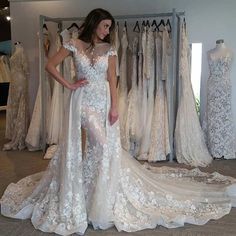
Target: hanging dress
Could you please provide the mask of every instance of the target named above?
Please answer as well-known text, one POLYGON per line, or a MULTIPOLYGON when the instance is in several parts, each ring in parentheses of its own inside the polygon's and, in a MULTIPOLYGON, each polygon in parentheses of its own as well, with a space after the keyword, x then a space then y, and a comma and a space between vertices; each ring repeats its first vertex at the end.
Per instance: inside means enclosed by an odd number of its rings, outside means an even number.
POLYGON ((16 45, 16 49, 10 59, 10 66, 11 80, 9 88, 9 92, 7 104, 6 117, 6 130, 5 134, 6 138, 12 140, 4 145, 3 150, 21 150, 26 147, 25 142, 25 138, 27 133, 28 127, 29 118, 28 105, 28 74, 29 74, 27 61, 23 47, 20 45, 16 45))
POLYGON ((147 42, 143 41, 143 44, 147 44, 142 46, 147 48, 144 52, 144 64, 143 87, 143 106, 147 108, 144 109, 144 116, 146 116, 144 119, 144 130, 141 143, 140 150, 140 154, 138 157, 139 160, 147 160, 150 146, 151 138, 151 129, 153 113, 154 104, 154 100, 155 78, 155 69, 154 54, 155 48, 153 31, 151 29, 147 29, 146 32, 146 41, 147 42))
POLYGON ((212 160, 212 158, 208 151, 206 144, 205 145, 204 135, 200 125, 199 118, 196 109, 195 103, 195 99, 191 83, 189 69, 190 71, 190 67, 188 57, 188 44, 186 32, 184 24, 182 24, 181 32, 180 63, 180 74, 179 78, 180 86, 180 91, 179 104, 177 113, 175 133, 175 139, 176 157, 178 162, 193 166, 206 166, 210 164, 212 160))
POLYGON ((125 147, 127 146, 127 138, 125 132, 125 127, 127 112, 127 98, 128 94, 127 81, 127 49, 128 47, 127 30, 124 26, 121 41, 121 46, 122 50, 121 54, 120 73, 119 83, 118 90, 118 102, 119 120, 120 124, 121 140, 122 145, 125 147))
POLYGON ((138 138, 136 134, 137 119, 139 115, 138 93, 137 77, 138 49, 138 39, 136 36, 133 41, 132 50, 132 72, 131 77, 132 85, 128 95, 127 117, 125 127, 125 132, 126 140, 124 149, 134 154, 135 143, 137 138, 138 138))
MULTIPOLYGON (((42 123, 43 121, 42 116, 43 118, 42 109, 42 87, 41 82, 42 84, 41 78, 39 81, 39 85, 37 93, 33 111, 30 123, 25 140, 27 148, 30 151, 34 151, 41 150, 43 147, 43 132, 42 128, 43 124, 42 123)), ((51 90, 49 81, 48 74, 49 73, 45 72, 45 82, 44 80, 45 88, 45 93, 46 99, 45 97, 46 115, 46 133, 48 132, 49 126, 49 117, 51 105, 51 90)), ((49 39, 51 38, 49 33, 44 35, 43 41, 44 47, 45 60, 45 64, 47 60, 46 54, 48 56, 50 48, 46 46, 48 45, 48 41, 52 41, 49 39)))
POLYGON ((156 66, 155 64, 156 72, 156 91, 154 108, 152 121, 151 138, 151 142, 148 159, 149 162, 153 162, 166 160, 166 156, 170 153, 169 133, 168 112, 167 102, 166 85, 167 81, 162 79, 164 78, 163 74, 167 75, 166 74, 166 68, 163 72, 163 64, 166 63, 166 67, 168 66, 166 60, 165 60, 168 49, 168 39, 165 35, 166 31, 161 33, 157 32, 155 34, 156 66), (167 42, 163 43, 163 40, 167 42))

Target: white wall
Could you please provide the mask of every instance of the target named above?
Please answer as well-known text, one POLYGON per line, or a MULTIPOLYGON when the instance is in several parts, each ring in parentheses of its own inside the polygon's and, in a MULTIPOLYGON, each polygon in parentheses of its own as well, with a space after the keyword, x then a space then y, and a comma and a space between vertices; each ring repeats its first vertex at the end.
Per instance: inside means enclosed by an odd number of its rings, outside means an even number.
MULTIPOLYGON (((170 12, 174 7, 178 11, 185 11, 190 43, 194 43, 199 42, 203 43, 203 55, 201 97, 203 106, 200 109, 204 109, 206 90, 206 83, 209 73, 206 57, 206 52, 215 46, 216 39, 223 38, 228 46, 233 49, 236 59, 236 32, 235 28, 236 20, 236 13, 235 15, 236 4, 235 0, 176 0, 122 0, 116 1, 98 0, 94 1, 82 0, 41 1, 28 1, 24 2, 20 0, 10 0, 10 10, 12 18, 12 42, 19 41, 23 42, 30 61, 31 77, 30 85, 31 101, 30 108, 32 109, 35 96, 38 84, 38 44, 37 33, 39 29, 39 14, 54 17, 73 17, 86 16, 89 11, 98 7, 104 8, 110 11, 113 15, 170 12)), ((233 95, 232 102, 233 109, 235 116, 235 127, 236 125, 236 64, 234 61, 231 74, 233 95)))

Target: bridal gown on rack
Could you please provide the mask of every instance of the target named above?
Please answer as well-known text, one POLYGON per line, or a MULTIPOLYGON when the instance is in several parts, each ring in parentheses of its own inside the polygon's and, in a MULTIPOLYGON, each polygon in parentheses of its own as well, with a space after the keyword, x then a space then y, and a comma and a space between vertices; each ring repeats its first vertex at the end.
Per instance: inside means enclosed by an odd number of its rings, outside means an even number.
POLYGON ((168 32, 165 28, 162 32, 155 32, 155 41, 156 61, 155 65, 156 73, 156 90, 154 108, 152 120, 151 139, 150 149, 149 150, 148 161, 151 162, 166 160, 166 156, 170 153, 169 132, 168 116, 167 97, 166 88, 167 70, 168 66, 166 57, 170 43, 168 32), (162 66, 165 63, 166 67, 162 66))
POLYGON ((120 117, 120 123, 121 141, 122 145, 126 150, 128 147, 128 138, 125 131, 125 125, 127 117, 127 100, 128 94, 127 75, 127 55, 128 45, 127 30, 125 26, 123 29, 121 41, 121 47, 122 51, 121 53, 120 72, 119 82, 118 93, 118 106, 120 117))
POLYGON ((16 49, 14 53, 10 59, 10 70, 11 80, 9 88, 9 93, 7 102, 6 119, 6 129, 5 134, 6 138, 12 140, 4 145, 3 150, 21 150, 25 148, 25 138, 27 133, 29 116, 28 111, 28 65, 25 53, 23 47, 20 45, 16 45, 16 49))
POLYGON ((176 156, 179 163, 184 163, 188 165, 195 166, 206 166, 210 164, 212 160, 212 158, 208 151, 207 147, 205 143, 203 132, 201 128, 195 105, 195 99, 191 83, 190 75, 189 70, 190 69, 188 59, 188 44, 185 26, 183 23, 181 31, 181 42, 180 69, 179 77, 180 85, 180 91, 179 104, 178 108, 176 121, 175 136, 176 156))
POLYGON ((148 154, 150 146, 151 138, 151 127, 153 114, 154 100, 155 78, 155 73, 154 55, 155 57, 154 50, 155 52, 154 36, 153 32, 151 29, 147 29, 145 33, 143 34, 143 48, 145 48, 143 56, 144 60, 143 81, 143 107, 147 107, 145 108, 147 109, 143 110, 144 114, 143 113, 144 117, 143 123, 144 127, 141 144, 140 149, 140 154, 138 157, 139 160, 147 160, 148 158, 148 154), (145 40, 144 38, 145 36, 146 38, 145 40))
MULTIPOLYGON (((27 133, 25 142, 27 147, 29 151, 34 151, 42 149, 43 143, 43 139, 42 134, 43 136, 42 126, 43 128, 42 121, 43 123, 42 116, 43 116, 42 109, 42 83, 41 79, 40 79, 37 93, 33 111, 28 131, 27 133)), ((45 92, 46 115, 46 131, 48 131, 49 125, 49 120, 48 115, 50 111, 51 103, 51 90, 47 72, 45 72, 45 78, 44 82, 45 92)), ((49 54, 49 52, 50 48, 46 47, 48 45, 48 41, 51 41, 51 36, 48 32, 48 34, 44 34, 43 42, 44 46, 45 61, 47 61, 47 57, 45 56, 49 54)))
POLYGON ((136 134, 137 119, 139 115, 138 98, 137 74, 138 53, 138 39, 136 36, 133 41, 132 50, 132 68, 131 79, 132 85, 130 90, 128 94, 127 104, 127 117, 125 125, 126 147, 125 145, 126 150, 132 152, 135 156, 135 143, 138 138, 136 134))
POLYGON ((63 46, 73 52, 78 78, 88 78, 89 84, 72 92, 66 125, 64 127, 64 139, 57 150, 46 171, 29 176, 14 184, 10 184, 5 191, 1 199, 1 213, 6 216, 23 219, 30 218, 35 228, 48 232, 54 232, 64 236, 75 232, 83 234, 88 224, 92 224, 95 228, 105 229, 115 225, 117 229, 130 232, 150 228, 155 228, 158 224, 170 228, 182 226, 186 223, 203 224, 212 219, 217 219, 228 213, 236 203, 236 184, 235 179, 223 176, 217 173, 205 174, 196 169, 190 171, 185 169, 163 167, 153 169, 142 165, 121 148, 119 128, 119 121, 110 126, 108 119, 110 104, 109 84, 107 80, 108 59, 117 53, 108 43, 96 44, 92 54, 85 50, 89 45, 78 40, 76 44, 73 40, 63 46), (81 125, 87 130, 88 140, 85 155, 82 160, 81 139, 81 125))

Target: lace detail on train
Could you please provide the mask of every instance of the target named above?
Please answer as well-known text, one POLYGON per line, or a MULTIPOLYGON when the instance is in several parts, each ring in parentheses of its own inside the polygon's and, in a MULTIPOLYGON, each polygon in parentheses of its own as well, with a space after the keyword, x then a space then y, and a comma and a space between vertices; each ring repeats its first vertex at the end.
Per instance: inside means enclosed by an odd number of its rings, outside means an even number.
POLYGON ((135 231, 147 228, 153 228, 157 225, 162 225, 170 228, 182 226, 185 222, 197 224, 203 224, 211 219, 216 219, 228 213, 235 200, 235 179, 219 175, 216 179, 197 170, 190 171, 180 169, 158 168, 142 165, 121 148, 119 122, 111 126, 108 121, 108 114, 110 106, 110 91, 107 79, 108 57, 116 54, 109 44, 101 45, 104 49, 104 54, 99 57, 95 64, 91 65, 86 55, 82 55, 81 51, 70 43, 63 46, 73 52, 78 78, 87 77, 89 85, 72 92, 69 109, 64 128, 64 139, 59 146, 46 171, 24 178, 16 184, 10 184, 1 199, 1 213, 6 216, 23 219, 30 218, 35 228, 39 229, 45 232, 54 232, 61 235, 69 235, 76 232, 83 235, 89 222, 95 228, 105 229, 115 225, 118 230, 135 231), (87 143, 85 153, 82 157, 81 138, 81 126, 87 131, 87 143))

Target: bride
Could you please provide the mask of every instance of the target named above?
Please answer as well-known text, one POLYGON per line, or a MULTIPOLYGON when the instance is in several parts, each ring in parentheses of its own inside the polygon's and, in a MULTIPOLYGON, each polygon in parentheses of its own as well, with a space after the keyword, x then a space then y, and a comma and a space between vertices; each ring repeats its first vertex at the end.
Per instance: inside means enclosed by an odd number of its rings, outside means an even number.
POLYGON ((1 214, 9 217, 23 219, 30 218, 35 228, 45 232, 54 232, 61 235, 69 235, 73 233, 84 234, 89 223, 96 229, 105 229, 115 226, 119 231, 123 230, 129 232, 150 228, 155 228, 158 224, 170 228, 179 227, 187 223, 202 225, 211 219, 217 219, 229 213, 235 202, 236 190, 235 179, 223 176, 217 173, 210 174, 202 173, 197 169, 189 170, 177 168, 152 168, 142 165, 121 148, 117 107, 116 82, 116 52, 111 45, 110 39, 114 31, 114 20, 110 13, 102 9, 95 9, 89 13, 85 20, 79 39, 73 39, 64 44, 58 53, 48 61, 46 68, 58 82, 67 88, 72 90, 68 112, 65 116, 63 139, 49 165, 45 171, 26 177, 15 184, 10 184, 5 191, 1 199, 1 214), (71 52, 73 54, 78 81, 72 84, 63 78, 56 68, 71 52), (85 151, 82 158, 81 137, 81 126, 87 131, 87 139, 85 151))

